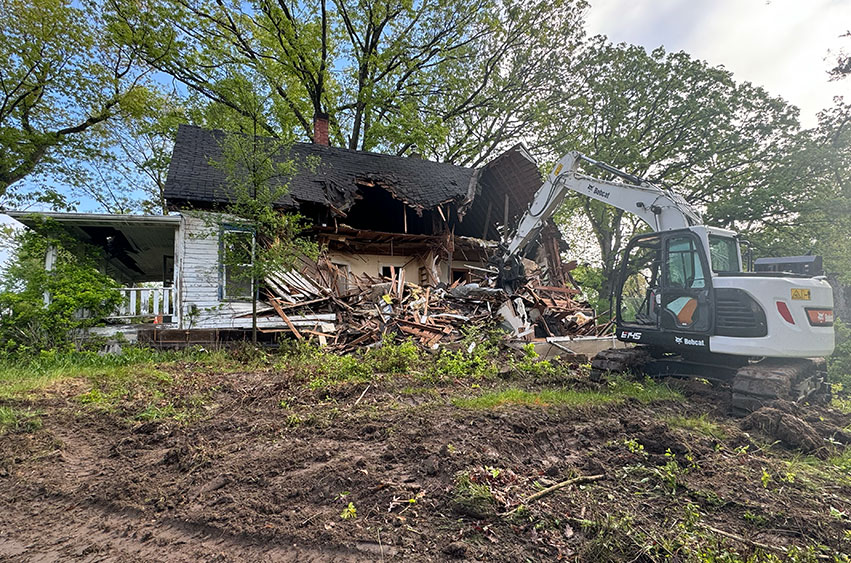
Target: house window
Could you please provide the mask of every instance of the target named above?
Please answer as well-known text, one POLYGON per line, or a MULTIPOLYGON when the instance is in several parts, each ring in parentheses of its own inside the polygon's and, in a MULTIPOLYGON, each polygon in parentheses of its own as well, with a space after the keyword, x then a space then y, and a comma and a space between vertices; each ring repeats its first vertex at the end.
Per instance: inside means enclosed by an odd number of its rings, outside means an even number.
POLYGON ((451 269, 451 283, 459 282, 459 284, 463 284, 470 283, 470 274, 469 270, 465 269, 451 269))
POLYGON ((342 263, 332 262, 332 264, 336 269, 336 274, 334 282, 338 293, 346 293, 348 290, 348 285, 349 265, 342 263))
POLYGON ((252 278, 255 238, 253 230, 244 228, 226 226, 222 228, 220 240, 220 292, 223 300, 243 300, 252 298, 253 290, 252 278))
POLYGON ((382 277, 390 279, 392 276, 391 270, 391 266, 381 266, 380 269, 380 274, 382 277))

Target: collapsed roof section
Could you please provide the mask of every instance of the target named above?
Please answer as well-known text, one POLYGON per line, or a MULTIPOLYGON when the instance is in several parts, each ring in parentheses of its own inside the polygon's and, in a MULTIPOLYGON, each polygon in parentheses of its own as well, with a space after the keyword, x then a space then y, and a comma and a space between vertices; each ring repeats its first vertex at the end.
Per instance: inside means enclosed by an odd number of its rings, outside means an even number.
MULTIPOLYGON (((436 234, 445 230, 453 230, 460 235, 497 240, 500 234, 499 226, 508 221, 509 226, 524 211, 541 182, 536 163, 522 145, 517 145, 484 167, 477 169, 414 158, 379 154, 314 144, 295 143, 280 157, 281 161, 293 160, 295 167, 294 176, 281 181, 287 183, 288 193, 278 203, 283 208, 298 210, 319 226, 344 225, 358 229, 417 234, 436 234)), ((222 161, 222 149, 226 133, 181 124, 177 135, 165 190, 166 199, 172 208, 220 207, 230 203, 224 172, 213 163, 222 161)))

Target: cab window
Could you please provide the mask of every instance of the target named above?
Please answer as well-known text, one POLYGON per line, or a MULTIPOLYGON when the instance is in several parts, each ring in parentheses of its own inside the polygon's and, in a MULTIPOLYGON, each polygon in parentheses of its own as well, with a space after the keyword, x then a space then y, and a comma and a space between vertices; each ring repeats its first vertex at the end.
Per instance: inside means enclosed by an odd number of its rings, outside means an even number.
POLYGON ((709 235, 709 247, 712 270, 716 272, 740 272, 738 256, 738 246, 735 238, 713 235, 709 235))
POLYGON ((667 287, 687 289, 701 289, 706 287, 706 283, 699 253, 693 238, 689 236, 668 238, 667 245, 667 268, 665 281, 667 287))

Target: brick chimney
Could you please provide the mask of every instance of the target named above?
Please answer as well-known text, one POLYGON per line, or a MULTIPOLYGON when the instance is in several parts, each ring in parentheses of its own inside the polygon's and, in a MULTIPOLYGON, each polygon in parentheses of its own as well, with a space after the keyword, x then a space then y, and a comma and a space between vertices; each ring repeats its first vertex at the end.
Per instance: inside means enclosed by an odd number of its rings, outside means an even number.
POLYGON ((313 142, 316 144, 327 146, 329 145, 329 118, 328 114, 322 113, 316 113, 314 116, 314 131, 313 142))

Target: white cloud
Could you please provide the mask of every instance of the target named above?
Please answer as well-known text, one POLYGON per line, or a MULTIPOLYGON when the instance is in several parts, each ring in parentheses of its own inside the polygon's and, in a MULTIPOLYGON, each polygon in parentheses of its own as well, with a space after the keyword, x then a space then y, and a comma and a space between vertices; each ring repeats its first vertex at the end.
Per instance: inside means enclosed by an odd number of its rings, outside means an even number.
POLYGON ((851 51, 851 38, 839 37, 851 28, 851 0, 591 0, 592 6, 588 12, 588 33, 608 35, 612 41, 638 44, 650 49, 663 45, 670 51, 683 50, 714 65, 722 65, 733 73, 736 79, 765 87, 771 94, 780 96, 801 108, 801 120, 806 127, 815 125, 817 112, 831 105, 833 97, 839 95, 851 96, 851 78, 837 82, 829 82, 827 73, 839 48, 851 51))

